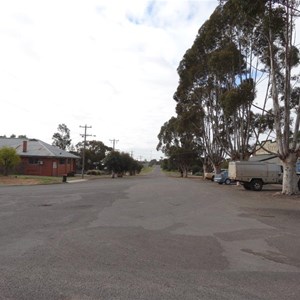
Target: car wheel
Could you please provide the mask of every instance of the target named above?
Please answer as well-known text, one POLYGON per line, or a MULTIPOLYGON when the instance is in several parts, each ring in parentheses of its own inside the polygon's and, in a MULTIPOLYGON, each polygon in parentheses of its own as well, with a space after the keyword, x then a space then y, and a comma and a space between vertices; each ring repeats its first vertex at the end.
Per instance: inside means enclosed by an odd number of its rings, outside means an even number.
POLYGON ((261 191, 262 189, 263 184, 261 180, 257 179, 253 180, 252 180, 250 184, 251 184, 251 189, 254 191, 261 191))
POLYGON ((250 183, 244 183, 243 185, 244 189, 248 190, 252 190, 251 189, 250 183))
POLYGON ((231 181, 228 177, 225 181, 225 184, 228 185, 232 182, 231 181))

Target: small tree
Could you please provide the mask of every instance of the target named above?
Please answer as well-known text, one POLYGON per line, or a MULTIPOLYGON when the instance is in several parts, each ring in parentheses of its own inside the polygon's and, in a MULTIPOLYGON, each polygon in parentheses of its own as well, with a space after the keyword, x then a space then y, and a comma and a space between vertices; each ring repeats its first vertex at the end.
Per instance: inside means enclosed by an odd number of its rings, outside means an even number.
POLYGON ((121 155, 118 151, 111 151, 106 157, 104 160, 104 164, 107 168, 108 170, 112 172, 112 178, 114 178, 116 174, 117 174, 123 171, 123 169, 121 155))
POLYGON ((198 145, 192 131, 190 131, 188 126, 185 121, 182 117, 178 116, 177 118, 173 117, 161 127, 160 133, 158 135, 159 143, 157 146, 157 150, 161 150, 177 167, 180 172, 182 177, 187 177, 188 172, 190 168, 193 164, 198 155, 199 150, 198 145))
POLYGON ((58 129, 57 127, 58 132, 54 133, 52 137, 53 141, 52 145, 59 147, 61 149, 66 150, 71 146, 70 131, 66 125, 64 124, 59 124, 58 129))
POLYGON ((8 176, 9 171, 20 163, 20 158, 17 154, 15 149, 10 147, 4 147, 0 149, 0 166, 3 167, 3 174, 4 176, 8 176))

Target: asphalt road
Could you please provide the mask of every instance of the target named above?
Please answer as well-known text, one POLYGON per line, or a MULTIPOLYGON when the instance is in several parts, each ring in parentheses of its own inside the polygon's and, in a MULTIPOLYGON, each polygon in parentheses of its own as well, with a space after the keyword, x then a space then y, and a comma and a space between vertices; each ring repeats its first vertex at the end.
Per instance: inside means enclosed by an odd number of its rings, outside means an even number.
POLYGON ((131 300, 138 299, 177 300, 194 299, 250 299, 295 300, 300 298, 300 197, 291 198, 275 195, 276 190, 266 189, 261 192, 246 191, 237 186, 223 186, 199 179, 168 178, 157 169, 149 175, 112 179, 102 179, 70 184, 18 187, 0 187, 0 299, 83 299, 131 300))

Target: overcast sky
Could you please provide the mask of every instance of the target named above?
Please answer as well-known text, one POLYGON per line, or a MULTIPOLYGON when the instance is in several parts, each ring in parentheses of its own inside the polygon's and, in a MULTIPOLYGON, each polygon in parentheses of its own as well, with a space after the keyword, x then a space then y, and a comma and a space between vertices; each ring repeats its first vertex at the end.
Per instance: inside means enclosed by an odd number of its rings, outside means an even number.
POLYGON ((186 50, 191 47, 199 28, 209 17, 217 5, 219 0, 199 0, 195 1, 181 0, 157 1, 131 0, 18 0, 0 1, 0 98, 1 104, 0 135, 25 135, 30 138, 36 138, 51 144, 53 135, 57 130, 58 124, 65 123, 70 130, 73 145, 82 140, 80 134, 84 133, 83 125, 93 126, 86 133, 96 136, 87 138, 99 140, 110 146, 113 139, 119 140, 115 147, 121 151, 132 152, 134 157, 146 159, 159 158, 162 154, 156 152, 157 138, 161 126, 175 114, 175 103, 173 96, 178 84, 177 67, 186 50))

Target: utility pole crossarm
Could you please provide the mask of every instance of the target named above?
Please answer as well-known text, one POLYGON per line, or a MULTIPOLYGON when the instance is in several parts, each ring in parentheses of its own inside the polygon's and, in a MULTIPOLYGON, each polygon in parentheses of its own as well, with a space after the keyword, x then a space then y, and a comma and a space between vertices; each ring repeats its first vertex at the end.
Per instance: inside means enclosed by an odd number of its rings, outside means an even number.
POLYGON ((113 139, 111 140, 110 140, 113 144, 113 151, 115 151, 115 147, 116 143, 120 140, 113 139))

